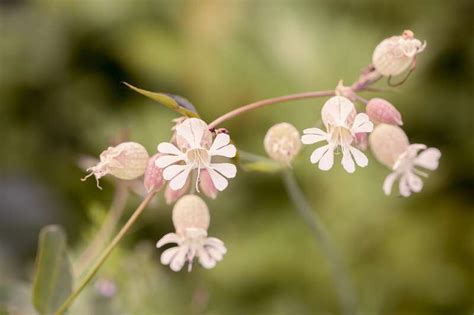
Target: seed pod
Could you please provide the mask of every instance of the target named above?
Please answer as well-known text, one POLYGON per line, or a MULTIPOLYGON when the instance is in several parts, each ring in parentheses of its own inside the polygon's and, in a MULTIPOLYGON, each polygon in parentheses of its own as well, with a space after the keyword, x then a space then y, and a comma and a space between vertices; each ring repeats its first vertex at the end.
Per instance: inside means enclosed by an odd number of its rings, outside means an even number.
POLYGON ((392 104, 385 100, 380 98, 374 98, 368 101, 366 108, 366 112, 372 122, 376 124, 384 123, 394 125, 403 125, 402 119, 400 113, 392 104))
POLYGON ((372 152, 378 161, 390 168, 392 168, 400 155, 406 151, 409 145, 409 141, 404 131, 400 127, 386 124, 379 124, 369 136, 369 141, 372 152))
POLYGON ((114 147, 110 147, 100 154, 100 162, 96 165, 86 170, 90 173, 81 180, 85 181, 90 176, 94 175, 96 179, 98 188, 102 189, 99 185, 99 179, 105 175, 110 174, 120 179, 127 180, 131 180, 143 175, 148 162, 149 156, 145 148, 141 144, 134 142, 124 142, 114 147))
POLYGON ((158 191, 162 188, 165 182, 163 176, 163 169, 159 168, 155 164, 156 159, 163 155, 161 153, 157 153, 149 159, 144 175, 144 186, 148 192, 154 190, 158 191))
POLYGON ((400 74, 412 66, 416 55, 424 50, 427 42, 423 43, 419 40, 414 38, 414 35, 412 31, 407 30, 400 36, 393 36, 382 41, 375 49, 372 57, 372 61, 375 68, 379 73, 385 76, 395 76, 400 74))
POLYGON ((207 231, 210 223, 210 217, 208 207, 202 199, 196 195, 186 195, 178 200, 173 209, 172 217, 173 223, 178 234, 184 234, 187 229, 202 229, 207 231))
POLYGON ((293 125, 283 122, 285 123, 280 123, 273 126, 268 130, 264 139, 264 147, 267 153, 273 160, 286 164, 290 164, 299 152, 301 148, 301 143, 300 136, 298 131, 293 125))

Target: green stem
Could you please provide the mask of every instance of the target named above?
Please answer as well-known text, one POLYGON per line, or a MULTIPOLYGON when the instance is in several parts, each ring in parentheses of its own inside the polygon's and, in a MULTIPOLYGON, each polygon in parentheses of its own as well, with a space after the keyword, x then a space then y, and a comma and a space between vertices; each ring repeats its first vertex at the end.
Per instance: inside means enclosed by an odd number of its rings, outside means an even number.
POLYGON ((356 299, 341 257, 337 253, 328 233, 317 213, 313 211, 301 190, 293 174, 292 170, 289 169, 283 172, 283 180, 287 191, 290 197, 296 206, 297 210, 308 226, 317 242, 320 244, 325 255, 329 262, 340 301, 343 315, 352 315, 356 314, 356 299))
POLYGON ((138 207, 133 213, 129 219, 114 238, 104 251, 97 261, 91 268, 87 274, 79 285, 76 289, 65 301, 59 308, 54 315, 63 315, 70 306, 82 291, 93 278, 103 264, 120 241, 135 222, 152 199, 156 193, 156 191, 151 191, 145 198, 138 207))

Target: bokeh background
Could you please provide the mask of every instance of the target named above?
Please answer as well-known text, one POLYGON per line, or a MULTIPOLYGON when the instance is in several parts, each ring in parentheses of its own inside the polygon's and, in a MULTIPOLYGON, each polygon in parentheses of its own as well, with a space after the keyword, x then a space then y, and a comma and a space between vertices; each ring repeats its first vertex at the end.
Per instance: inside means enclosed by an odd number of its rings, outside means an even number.
MULTIPOLYGON (((347 265, 358 299, 359 315, 472 314, 474 310, 474 229, 473 42, 472 1, 268 1, 188 1, 108 0, 54 1, 1 0, 0 11, 0 313, 32 314, 30 290, 38 232, 45 224, 56 223, 65 226, 72 255, 76 257, 93 236, 107 212, 115 189, 112 181, 103 180, 104 191, 98 191, 93 180, 81 182, 84 171, 77 166, 82 155, 98 156, 116 136, 128 130, 130 139, 144 144, 151 154, 159 142, 169 139, 171 123, 176 114, 124 87, 123 80, 145 89, 178 94, 189 98, 208 122, 235 107, 260 99, 297 92, 334 88, 340 78, 350 84, 370 61, 373 48, 383 39, 411 28, 420 39, 426 39, 429 47, 419 56, 416 71, 404 85, 388 93, 364 93, 364 97, 379 96, 390 100, 402 113, 406 131, 412 141, 440 148, 443 154, 439 169, 426 180, 423 192, 408 198, 383 195, 381 187, 388 170, 371 158, 370 166, 349 176, 339 165, 329 172, 320 172, 308 162, 311 149, 306 147, 294 165, 295 172, 314 208, 319 213, 347 265)), ((210 234, 225 241, 229 253, 215 269, 176 273, 158 263, 161 251, 154 248, 155 241, 172 230, 170 209, 161 198, 149 208, 100 272, 94 284, 79 298, 70 314, 341 314, 327 261, 286 195, 280 176, 240 172, 226 191, 207 203, 213 212, 210 234)), ((252 112, 225 123, 239 148, 263 155, 262 141, 266 130, 275 123, 287 120, 301 129, 316 124, 323 99, 286 103, 252 112)), ((122 222, 140 201, 135 195, 129 201, 122 222)))

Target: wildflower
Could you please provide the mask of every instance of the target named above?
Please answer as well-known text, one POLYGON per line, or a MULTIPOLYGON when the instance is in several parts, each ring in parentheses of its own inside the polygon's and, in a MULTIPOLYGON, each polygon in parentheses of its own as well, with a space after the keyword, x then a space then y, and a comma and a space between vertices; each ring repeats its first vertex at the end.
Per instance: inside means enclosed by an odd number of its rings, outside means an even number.
POLYGON ((222 260, 224 255, 227 251, 222 241, 216 238, 206 236, 210 221, 209 211, 207 206, 202 199, 195 195, 185 195, 174 205, 172 218, 176 233, 169 233, 163 236, 155 245, 159 248, 166 244, 173 243, 178 245, 164 251, 161 256, 161 263, 165 265, 169 265, 173 271, 180 271, 186 262, 188 263, 188 271, 191 271, 194 258, 197 258, 200 264, 207 269, 213 268, 217 262, 222 260))
POLYGON ((201 170, 207 170, 213 184, 217 190, 222 191, 228 186, 228 182, 226 178, 233 178, 236 174, 236 166, 230 163, 212 163, 212 157, 219 156, 231 158, 236 155, 236 149, 234 145, 230 144, 230 136, 224 133, 217 134, 213 142, 211 143, 212 135, 204 121, 196 118, 189 118, 176 127, 176 139, 177 145, 167 142, 160 143, 157 150, 164 155, 156 160, 156 166, 163 168, 163 176, 166 180, 170 180, 169 185, 171 189, 178 190, 184 186, 192 169, 197 171, 197 176, 196 187, 200 177, 201 170))
POLYGON ((385 76, 395 76, 402 73, 413 65, 417 54, 423 51, 426 46, 426 42, 423 43, 419 40, 414 38, 413 32, 409 30, 405 30, 401 36, 393 36, 382 41, 375 49, 372 57, 372 61, 375 68, 379 73, 385 76))
POLYGON ((383 186, 384 193, 388 196, 391 192, 395 180, 399 179, 399 190, 401 195, 405 197, 410 196, 412 192, 420 192, 423 186, 423 182, 419 176, 427 177, 428 175, 416 168, 417 167, 435 171, 438 167, 441 154, 439 150, 435 148, 428 148, 423 144, 409 144, 407 137, 401 128, 395 126, 382 124, 378 126, 371 135, 370 141, 372 150, 377 158, 392 169, 394 171, 386 177, 383 186))
POLYGON ((95 176, 98 188, 102 189, 99 184, 99 179, 105 175, 110 174, 120 179, 127 180, 131 180, 139 177, 143 175, 148 162, 149 156, 145 148, 141 144, 134 142, 124 142, 114 147, 110 147, 100 154, 100 162, 96 165, 87 169, 88 175, 81 179, 83 181, 93 175, 95 176))
POLYGON ((380 98, 374 98, 369 100, 366 107, 366 112, 372 122, 378 124, 382 123, 394 125, 403 125, 402 119, 400 113, 392 104, 385 100, 380 98))
POLYGON ((345 170, 352 174, 355 170, 354 159, 357 166, 364 167, 368 165, 368 159, 362 152, 351 145, 355 140, 356 134, 361 133, 370 133, 373 129, 373 125, 366 114, 362 113, 357 114, 353 103, 347 98, 340 96, 336 96, 329 99, 324 105, 321 113, 324 124, 327 130, 327 133, 318 128, 311 128, 303 130, 302 143, 307 144, 311 144, 323 141, 327 141, 328 144, 318 148, 313 152, 310 159, 313 164, 318 163, 319 169, 324 170, 329 170, 333 166, 334 160, 334 151, 340 147, 343 156, 341 162, 345 170))
POLYGON ((273 126, 268 130, 266 135, 264 139, 264 146, 267 153, 271 158, 279 162, 286 164, 290 164, 299 152, 301 148, 301 144, 300 137, 298 130, 292 125, 288 123, 283 122, 273 126))

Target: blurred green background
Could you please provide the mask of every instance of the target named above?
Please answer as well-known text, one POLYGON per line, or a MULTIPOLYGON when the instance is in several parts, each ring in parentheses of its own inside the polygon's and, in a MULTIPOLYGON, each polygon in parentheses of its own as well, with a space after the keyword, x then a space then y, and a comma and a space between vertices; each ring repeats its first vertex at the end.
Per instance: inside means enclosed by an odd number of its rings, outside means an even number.
MULTIPOLYGON (((371 158, 370 166, 349 176, 338 164, 329 172, 320 172, 307 161, 312 148, 306 148, 295 163, 294 169, 314 209, 319 213, 345 260, 358 297, 359 315, 470 314, 474 312, 474 228, 473 39, 473 1, 269 1, 52 0, 48 1, 0 0, 0 313, 32 314, 30 290, 38 232, 44 224, 59 223, 66 227, 72 253, 77 256, 94 234, 111 201, 114 190, 113 182, 103 181, 104 191, 98 191, 93 180, 84 183, 79 180, 85 173, 76 165, 81 154, 96 156, 126 128, 132 140, 144 144, 151 154, 159 142, 169 140, 171 123, 176 114, 127 89, 120 81, 126 81, 145 89, 183 95, 193 102, 207 122, 238 106, 264 98, 305 91, 333 89, 341 78, 348 84, 357 78, 359 71, 370 62, 373 49, 380 40, 410 28, 418 38, 429 42, 426 50, 419 56, 416 71, 404 85, 388 93, 364 93, 364 97, 378 96, 390 100, 402 112, 405 130, 412 141, 440 148, 443 154, 439 169, 426 180, 423 191, 407 199, 396 196, 384 197, 381 186, 388 170, 371 158)), ((95 283, 79 298, 70 314, 339 314, 338 302, 327 261, 305 225, 289 203, 280 176, 240 172, 223 194, 208 202, 212 217, 210 235, 223 239, 229 251, 224 260, 210 271, 196 265, 192 273, 175 273, 159 263, 160 251, 153 244, 164 234, 172 231, 170 208, 161 200, 146 212, 100 272, 95 283)), ((225 123, 239 149, 263 154, 262 137, 272 124, 286 120, 303 129, 317 122, 323 99, 286 103, 252 112, 225 123)), ((130 199, 125 218, 139 201, 138 196, 130 199)))

